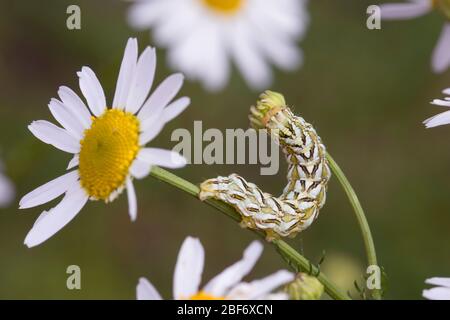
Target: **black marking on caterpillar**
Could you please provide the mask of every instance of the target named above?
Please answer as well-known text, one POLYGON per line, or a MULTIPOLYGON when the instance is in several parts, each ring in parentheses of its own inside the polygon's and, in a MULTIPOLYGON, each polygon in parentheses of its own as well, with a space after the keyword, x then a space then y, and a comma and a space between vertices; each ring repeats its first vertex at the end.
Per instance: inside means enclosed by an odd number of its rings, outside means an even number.
POLYGON ((261 95, 256 107, 252 107, 250 118, 252 125, 255 129, 265 129, 270 136, 280 145, 288 163, 287 184, 279 198, 264 192, 256 185, 235 174, 229 176, 206 180, 200 186, 201 191, 199 195, 200 199, 214 198, 230 204, 239 212, 242 218, 241 226, 265 231, 268 240, 288 236, 292 237, 309 227, 318 216, 320 209, 325 205, 327 185, 331 175, 326 155, 326 150, 314 128, 301 117, 295 116, 286 104, 283 95, 268 91, 261 95))

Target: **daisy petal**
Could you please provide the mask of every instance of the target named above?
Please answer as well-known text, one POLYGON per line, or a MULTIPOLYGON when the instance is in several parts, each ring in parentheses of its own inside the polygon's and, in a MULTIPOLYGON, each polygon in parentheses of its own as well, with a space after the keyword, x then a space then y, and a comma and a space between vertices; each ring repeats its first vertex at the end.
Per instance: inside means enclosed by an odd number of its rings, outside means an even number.
POLYGON ((214 296, 225 296, 228 290, 239 282, 251 271, 258 260, 262 252, 263 248, 262 244, 257 241, 253 241, 250 245, 244 252, 242 260, 232 265, 226 269, 221 273, 214 278, 205 286, 203 291, 214 296))
POLYGON ((68 191, 62 201, 55 207, 48 212, 44 212, 29 232, 24 242, 29 248, 39 245, 50 238, 60 230, 75 217, 84 206, 88 200, 88 198, 81 186, 77 185, 76 187, 68 191))
POLYGON ((433 53, 432 60, 432 68, 435 73, 441 73, 445 71, 450 65, 450 23, 446 23, 439 38, 438 43, 433 53))
POLYGON ((137 203, 136 194, 133 183, 132 182, 130 178, 127 178, 126 182, 126 186, 128 199, 129 213, 131 220, 131 221, 135 221, 137 217, 137 203))
POLYGON ((163 149, 155 148, 145 148, 141 149, 137 157, 139 159, 151 166, 151 165, 155 165, 172 169, 184 167, 187 163, 186 159, 178 153, 173 151, 163 149))
POLYGON ((225 33, 215 21, 204 22, 200 30, 196 31, 196 35, 186 41, 187 50, 195 50, 193 59, 177 57, 183 59, 187 65, 183 69, 183 64, 180 60, 177 64, 174 60, 174 65, 180 65, 180 70, 184 70, 188 71, 195 66, 195 72, 190 72, 191 75, 198 76, 206 90, 211 91, 217 91, 223 88, 226 84, 229 78, 230 66, 227 47, 228 43, 224 37, 225 33), (201 42, 202 51, 200 55, 198 52, 197 41, 201 42), (207 47, 203 43, 208 43, 207 47))
POLYGON ((77 72, 77 74, 79 77, 79 85, 82 92, 87 101, 87 102, 92 113, 96 116, 100 116, 106 108, 106 101, 104 92, 102 87, 99 81, 94 72, 90 68, 85 66, 86 67, 82 67, 81 71, 77 72))
POLYGON ((162 298, 158 292, 155 288, 148 280, 144 278, 140 278, 136 289, 137 299, 138 300, 162 300, 162 298))
POLYGON ((66 152, 75 154, 80 152, 80 145, 78 141, 71 135, 65 130, 47 121, 43 120, 39 120, 37 121, 33 121, 28 127, 33 134, 35 136, 46 144, 50 144, 59 149, 66 152))
POLYGON ((78 171, 72 171, 49 182, 37 188, 26 195, 20 200, 19 204, 19 208, 22 209, 34 207, 48 202, 53 200, 61 195, 76 184, 78 184, 78 171))
POLYGON ((248 35, 249 29, 244 25, 237 25, 237 28, 234 34, 232 45, 232 51, 237 65, 243 76, 249 85, 254 89, 261 89, 267 87, 272 80, 272 75, 271 70, 254 43, 251 41, 251 37, 248 35))
POLYGON ((131 85, 134 75, 136 67, 137 62, 138 50, 138 46, 136 38, 130 38, 127 43, 121 65, 117 82, 113 103, 113 108, 124 109, 130 92, 131 85))
MULTIPOLYGON (((155 119, 159 117, 162 111, 172 99, 173 99, 180 89, 183 83, 184 78, 182 74, 173 74, 165 79, 157 88, 146 102, 138 114, 138 118, 143 122, 150 122, 155 119)), ((145 128, 142 129, 145 131, 145 128)))
POLYGON ((68 109, 63 103, 56 99, 51 99, 51 100, 48 106, 51 112, 54 117, 69 133, 73 135, 75 139, 81 140, 84 130, 83 125, 78 118, 74 116, 72 112, 68 110, 68 109))
POLYGON ((77 153, 70 161, 68 165, 67 170, 69 170, 79 165, 79 156, 77 153))
POLYGON ((434 99, 431 103, 435 105, 441 106, 450 107, 450 101, 447 100, 447 97, 446 100, 434 99))
MULTIPOLYGON (((152 121, 154 125, 150 126, 151 125, 146 125, 146 130, 142 132, 139 138, 139 143, 142 147, 151 141, 161 132, 164 127, 165 123, 165 122, 161 120, 159 121, 152 121)), ((143 126, 143 124, 140 125, 143 126)))
POLYGON ((272 1, 268 0, 267 4, 253 10, 249 10, 248 14, 248 18, 258 29, 259 34, 268 35, 277 35, 282 38, 297 40, 301 40, 305 33, 309 24, 309 14, 307 8, 307 0, 296 1, 298 0, 290 1, 272 1))
POLYGON ((409 19, 414 18, 424 15, 429 12, 432 8, 432 2, 427 0, 422 0, 420 1, 412 2, 408 3, 404 3, 386 4, 380 6, 381 10, 381 19, 386 20, 409 19))
POLYGON ((82 123, 84 128, 86 129, 90 128, 92 122, 91 115, 88 109, 84 103, 80 98, 74 91, 67 87, 61 86, 58 91, 58 94, 61 100, 68 109, 74 114, 74 116, 78 117, 80 122, 82 123))
MULTIPOLYGON (((275 289, 294 280, 295 276, 294 274, 285 270, 281 270, 277 272, 262 279, 253 281, 247 284, 242 285, 248 285, 247 292, 247 297, 244 299, 252 300, 262 298, 266 295, 270 293, 275 289)), ((234 293, 239 291, 239 285, 230 292, 230 297, 232 297, 234 293)))
POLYGON ((147 47, 139 58, 133 80, 127 100, 126 105, 126 110, 131 113, 134 114, 141 108, 143 103, 147 97, 150 91, 153 81, 155 73, 156 65, 156 54, 154 48, 147 47))
POLYGON ((205 70, 203 63, 203 54, 199 54, 198 48, 202 47, 204 43, 204 35, 207 29, 208 25, 206 25, 202 22, 192 31, 188 34, 168 52, 168 61, 171 67, 175 70, 180 70, 190 78, 193 79, 199 79, 203 80, 204 74, 211 70, 205 70))
POLYGON ((187 299, 198 292, 204 265, 204 250, 199 240, 191 237, 187 237, 182 246, 179 252, 174 274, 173 291, 174 299, 180 300, 187 299))
POLYGON ((131 6, 128 15, 128 20, 131 26, 138 29, 144 29, 153 25, 159 19, 161 19, 163 13, 167 7, 167 1, 141 1, 131 6))
POLYGON ((165 1, 166 11, 168 13, 163 13, 162 19, 156 28, 154 28, 153 38, 155 42, 157 42, 159 46, 170 47, 171 45, 175 45, 188 36, 196 27, 199 23, 204 21, 200 15, 199 17, 199 11, 197 6, 190 1, 182 1, 176 0, 174 1, 165 1))
MULTIPOLYGON (((268 3, 260 6, 255 6, 249 16, 256 15, 263 18, 259 18, 258 20, 267 25, 270 31, 274 31, 281 36, 286 36, 291 38, 300 39, 302 38, 309 21, 309 18, 306 7, 306 1, 290 1, 289 3, 286 1, 264 1, 268 3)), ((261 33, 264 37, 267 33, 267 32, 261 33)))
POLYGON ((149 174, 151 170, 151 166, 147 163, 138 158, 136 158, 132 164, 130 168, 130 172, 133 177, 137 179, 141 179, 147 177, 149 174))
POLYGON ((438 287, 430 289, 424 290, 423 290, 422 294, 424 298, 431 300, 450 300, 450 288, 438 287))
POLYGON ((446 287, 450 288, 450 278, 438 277, 432 277, 434 278, 430 278, 425 281, 426 284, 434 285, 439 286, 446 287))
POLYGON ((446 111, 446 112, 441 113, 430 118, 424 121, 426 128, 430 128, 442 125, 450 124, 450 111, 446 111))
POLYGON ((280 38, 276 36, 272 36, 268 39, 257 38, 258 44, 268 57, 275 65, 284 70, 289 71, 297 69, 301 64, 303 59, 302 54, 295 43, 291 43, 286 40, 280 38))
POLYGON ((264 298, 264 300, 289 300, 289 294, 285 293, 273 293, 266 295, 264 298))
POLYGON ((189 106, 190 102, 190 98, 186 97, 182 97, 173 102, 166 107, 163 111, 163 123, 167 123, 176 117, 180 114, 189 106))
POLYGON ((446 88, 448 89, 443 90, 443 93, 447 95, 450 95, 450 88, 446 88))

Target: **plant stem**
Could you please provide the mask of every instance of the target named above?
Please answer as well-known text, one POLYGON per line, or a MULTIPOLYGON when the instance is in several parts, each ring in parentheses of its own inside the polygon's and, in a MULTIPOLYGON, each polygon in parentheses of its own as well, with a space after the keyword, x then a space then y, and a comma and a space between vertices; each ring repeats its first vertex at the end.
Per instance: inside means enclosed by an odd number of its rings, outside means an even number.
MULTIPOLYGON (((304 257, 294 249, 282 240, 274 240, 271 244, 276 248, 277 252, 293 266, 297 270, 301 270, 305 272, 312 272, 322 284, 323 284, 328 295, 334 299, 339 300, 348 300, 350 299, 347 294, 341 292, 317 267, 313 265, 304 257)), ((156 166, 152 166, 151 175, 157 179, 173 186, 197 198, 200 191, 199 187, 179 177, 174 174, 156 166)), ((241 216, 234 208, 221 201, 213 199, 208 199, 204 202, 220 211, 237 222, 241 222, 241 216)), ((255 232, 259 237, 265 238, 264 232, 256 231, 255 232)))
MULTIPOLYGON (((331 156, 327 152, 327 158, 332 171, 336 176, 343 188, 352 206, 361 231, 364 243, 368 264, 369 266, 372 265, 378 266, 377 261, 376 252, 374 243, 368 222, 364 213, 364 211, 356 194, 345 175, 341 169, 331 156)), ((371 290, 371 294, 372 298, 377 299, 381 299, 381 295, 379 290, 373 289, 375 290, 371 290)))

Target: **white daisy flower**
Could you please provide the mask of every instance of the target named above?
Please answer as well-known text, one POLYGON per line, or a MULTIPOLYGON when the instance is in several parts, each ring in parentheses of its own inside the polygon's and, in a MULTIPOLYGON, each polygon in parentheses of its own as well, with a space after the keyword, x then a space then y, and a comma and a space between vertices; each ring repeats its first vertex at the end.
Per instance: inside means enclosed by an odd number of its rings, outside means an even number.
MULTIPOLYGON (((187 237, 181 247, 178 256, 174 274, 173 291, 173 296, 175 300, 219 300, 225 299, 234 300, 246 299, 244 300, 267 299, 287 300, 289 296, 285 293, 271 293, 273 290, 294 280, 295 275, 285 270, 281 270, 265 278, 247 283, 241 281, 245 276, 250 273, 262 253, 263 247, 261 243, 257 241, 252 242, 245 251, 241 260, 227 268, 221 273, 208 282, 201 290, 200 285, 204 262, 204 250, 202 245, 197 238, 187 237)), ((161 296, 151 283, 146 278, 141 278, 137 286, 137 300, 162 300, 161 296)))
POLYGON ((4 208, 8 206, 12 201, 14 199, 15 193, 15 188, 13 184, 9 178, 3 173, 3 165, 1 161, 0 162, 0 208, 4 208))
POLYGON ((437 287, 429 289, 423 290, 422 294, 424 298, 431 300, 450 300, 450 278, 435 277, 426 280, 425 283, 437 286, 437 287))
POLYGON ((189 98, 183 97, 171 102, 182 86, 183 78, 182 74, 174 74, 165 79, 147 99, 153 82, 156 65, 156 56, 154 48, 147 47, 139 58, 137 40, 129 38, 121 65, 112 106, 108 108, 103 89, 94 72, 88 67, 84 67, 78 72, 80 88, 87 102, 88 108, 75 92, 64 86, 60 87, 58 93, 60 99, 51 99, 49 109, 62 128, 44 120, 34 121, 28 128, 39 139, 61 150, 74 155, 68 166, 68 170, 75 169, 49 182, 26 195, 20 201, 20 209, 35 207, 48 202, 64 194, 62 201, 54 208, 42 213, 25 239, 25 243, 29 248, 38 245, 50 238, 74 218, 89 200, 113 201, 126 187, 131 221, 137 218, 137 202, 133 182, 134 178, 140 179, 149 175, 152 164, 170 168, 180 168, 186 164, 186 160, 179 154, 168 150, 153 148, 146 148, 145 145, 157 136, 165 124, 181 113, 190 103, 189 98))
MULTIPOLYGON (((447 20, 450 20, 450 0, 410 0, 404 3, 386 4, 381 5, 381 18, 384 20, 401 20, 414 18, 422 16, 430 12, 435 9, 444 14, 447 20)), ((450 65, 450 22, 446 22, 432 56, 432 68, 435 73, 440 73, 445 71, 450 65)))
MULTIPOLYGON (((444 112, 436 115, 432 117, 427 119, 423 122, 427 128, 430 128, 442 125, 449 124, 450 124, 450 111, 446 111, 444 112)), ((447 89, 442 92, 449 97, 444 97, 444 100, 438 99, 434 99, 431 103, 435 105, 446 107, 450 107, 450 88, 447 89)))
POLYGON ((206 89, 215 91, 223 88, 229 80, 231 66, 230 60, 233 60, 247 82, 252 88, 260 90, 269 86, 272 79, 271 63, 284 70, 293 70, 300 66, 302 59, 302 53, 295 42, 302 39, 308 24, 307 0, 132 0, 137 2, 131 6, 128 17, 129 23, 137 29, 153 28, 155 41, 160 45, 168 48, 168 61, 173 68, 181 71, 191 79, 201 81, 206 89))

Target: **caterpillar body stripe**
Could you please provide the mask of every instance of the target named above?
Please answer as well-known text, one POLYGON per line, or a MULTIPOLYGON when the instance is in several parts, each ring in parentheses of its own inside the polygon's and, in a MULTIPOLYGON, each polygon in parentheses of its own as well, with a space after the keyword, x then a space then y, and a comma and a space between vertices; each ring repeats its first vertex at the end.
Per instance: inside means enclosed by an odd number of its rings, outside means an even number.
POLYGON ((286 104, 283 95, 267 91, 261 95, 256 107, 251 107, 250 122, 255 129, 265 129, 270 136, 280 145, 288 163, 287 184, 281 196, 277 197, 262 191, 259 187, 236 174, 232 174, 227 177, 219 177, 204 181, 200 186, 200 199, 214 198, 230 204, 239 212, 242 217, 241 226, 265 231, 268 240, 288 236, 292 237, 309 227, 318 216, 320 210, 325 203, 327 186, 331 173, 326 156, 326 150, 314 128, 301 117, 295 116, 286 104))

